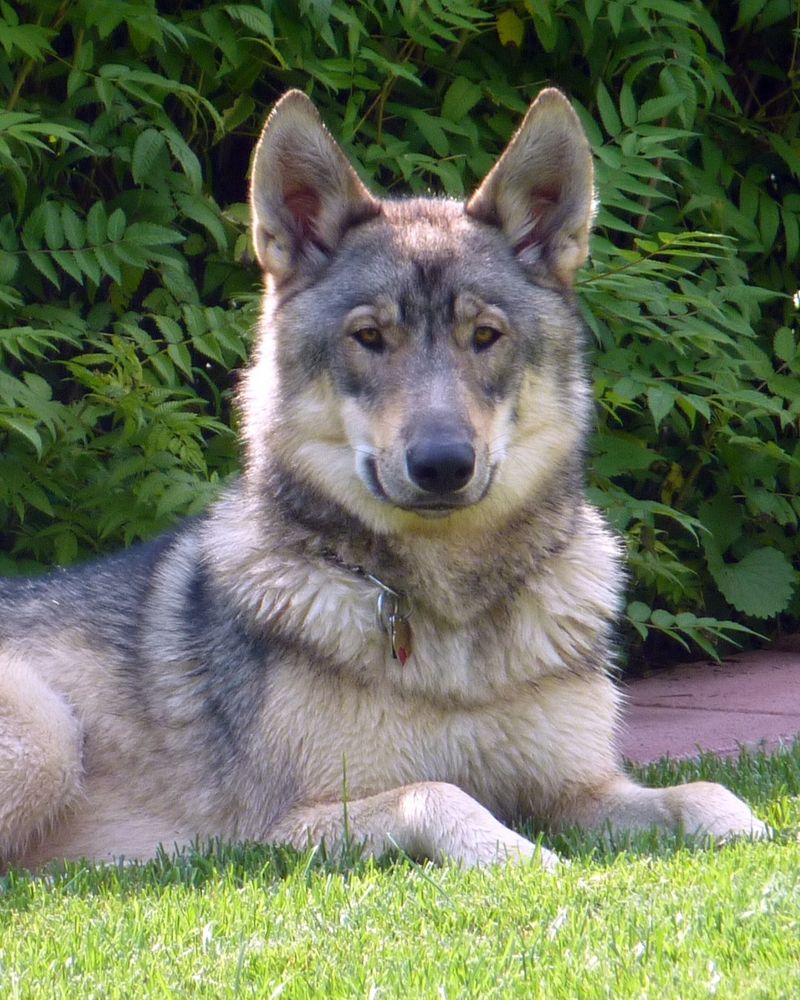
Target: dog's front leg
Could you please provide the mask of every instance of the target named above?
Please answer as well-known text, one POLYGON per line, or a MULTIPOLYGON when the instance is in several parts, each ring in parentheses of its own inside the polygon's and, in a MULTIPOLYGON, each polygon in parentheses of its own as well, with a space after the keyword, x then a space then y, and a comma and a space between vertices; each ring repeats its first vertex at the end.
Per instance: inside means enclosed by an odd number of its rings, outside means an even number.
POLYGON ((621 772, 604 781, 563 798, 551 815, 551 820, 561 827, 574 825, 586 828, 608 828, 620 830, 638 830, 656 826, 723 841, 737 836, 764 837, 768 832, 767 826, 753 814, 748 805, 720 784, 699 781, 666 788, 646 788, 637 784, 621 772))
POLYGON ((0 867, 14 860, 33 837, 54 824, 58 817, 81 798, 83 735, 79 722, 64 698, 40 678, 33 664, 20 657, 0 655, 0 867))
POLYGON ((468 867, 536 858, 548 870, 558 863, 553 853, 537 846, 504 826, 485 808, 455 785, 439 782, 423 782, 393 789, 349 802, 321 803, 296 807, 281 818, 269 834, 270 841, 291 844, 300 849, 323 843, 329 852, 335 852, 350 844, 363 849, 367 856, 378 856, 392 849, 398 849, 415 858, 423 858, 440 862, 451 860, 468 867))

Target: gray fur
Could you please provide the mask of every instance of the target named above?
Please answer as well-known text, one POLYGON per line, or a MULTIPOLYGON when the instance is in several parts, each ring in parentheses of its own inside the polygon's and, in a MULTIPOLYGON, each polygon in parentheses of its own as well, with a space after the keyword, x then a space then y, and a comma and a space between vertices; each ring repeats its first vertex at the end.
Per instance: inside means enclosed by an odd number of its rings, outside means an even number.
POLYGON ((533 845, 502 824, 523 813, 545 824, 683 825, 718 836, 765 831, 746 806, 720 787, 701 784, 660 791, 642 789, 623 776, 615 744, 618 697, 611 682, 613 621, 620 605, 622 580, 616 543, 583 497, 583 459, 592 410, 580 322, 570 284, 584 257, 593 207, 591 158, 577 118, 562 95, 548 90, 536 101, 505 155, 466 206, 446 200, 379 201, 369 194, 303 94, 289 93, 270 116, 254 157, 252 194, 254 242, 267 282, 261 336, 240 392, 247 460, 242 477, 204 516, 128 553, 39 580, 0 582, 0 863, 38 864, 59 857, 147 856, 158 846, 214 837, 340 846, 348 833, 375 854, 395 845, 415 855, 472 864, 534 856, 533 845), (375 612, 380 587, 372 577, 401 592, 411 632, 408 662, 397 659, 375 612))

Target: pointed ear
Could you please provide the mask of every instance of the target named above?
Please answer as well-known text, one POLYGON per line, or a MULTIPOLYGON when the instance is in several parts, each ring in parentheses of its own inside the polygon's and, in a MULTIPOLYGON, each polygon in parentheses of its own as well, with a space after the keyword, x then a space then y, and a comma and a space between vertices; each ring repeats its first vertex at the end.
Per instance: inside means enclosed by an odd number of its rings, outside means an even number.
POLYGON ((293 90, 284 95, 270 114, 256 148, 253 162, 250 197, 254 245, 261 267, 281 280, 289 276, 299 268, 319 266, 333 251, 347 228, 380 211, 380 202, 369 193, 322 122, 312 102, 301 91, 293 90))
POLYGON ((542 91, 527 113, 520 127, 496 164, 467 204, 466 212, 476 219, 499 227, 503 230, 522 264, 538 278, 569 285, 588 254, 588 238, 594 211, 593 170, 590 147, 578 118, 570 103, 560 91, 552 88, 542 91))

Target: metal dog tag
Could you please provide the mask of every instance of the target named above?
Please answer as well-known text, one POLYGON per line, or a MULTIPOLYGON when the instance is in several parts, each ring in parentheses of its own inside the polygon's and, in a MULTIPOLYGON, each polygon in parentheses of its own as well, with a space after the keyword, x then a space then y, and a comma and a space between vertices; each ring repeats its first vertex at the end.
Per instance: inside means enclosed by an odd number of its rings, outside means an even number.
POLYGON ((389 632, 393 658, 398 659, 403 666, 411 655, 411 629, 407 620, 396 615, 391 615, 389 622, 390 625, 389 632))
POLYGON ((402 614, 402 595, 381 584, 382 588, 378 598, 378 620, 389 638, 392 657, 400 661, 403 666, 411 655, 412 647, 411 629, 408 621, 408 612, 402 614))

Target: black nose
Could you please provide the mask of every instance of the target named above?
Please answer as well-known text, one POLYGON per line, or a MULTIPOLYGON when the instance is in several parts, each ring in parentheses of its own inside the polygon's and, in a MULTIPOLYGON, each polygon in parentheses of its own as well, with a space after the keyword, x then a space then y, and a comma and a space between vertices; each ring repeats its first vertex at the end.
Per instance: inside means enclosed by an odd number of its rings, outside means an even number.
POLYGON ((475 466, 475 451, 470 443, 461 439, 455 440, 432 438, 415 443, 407 450, 406 459, 409 476, 414 483, 428 493, 444 495, 457 491, 467 485, 473 475, 475 466))

